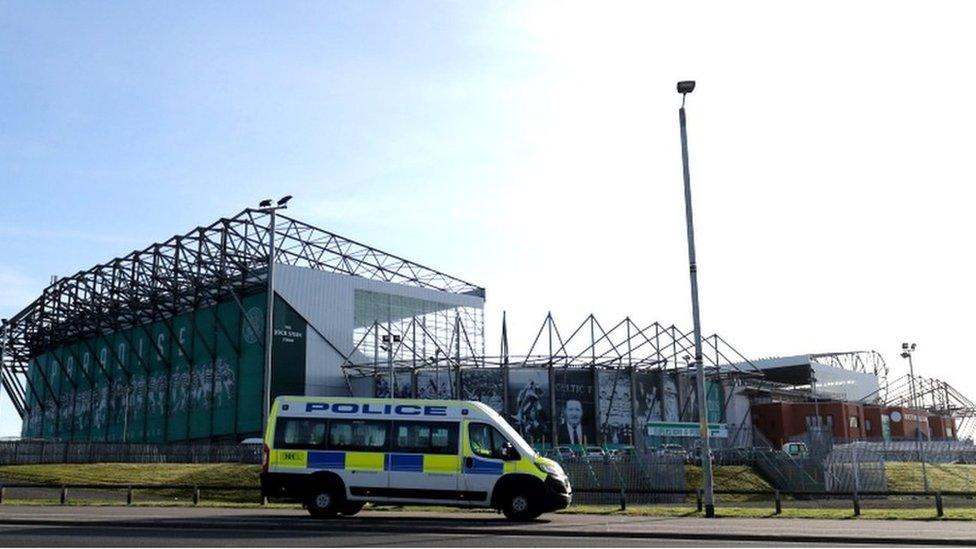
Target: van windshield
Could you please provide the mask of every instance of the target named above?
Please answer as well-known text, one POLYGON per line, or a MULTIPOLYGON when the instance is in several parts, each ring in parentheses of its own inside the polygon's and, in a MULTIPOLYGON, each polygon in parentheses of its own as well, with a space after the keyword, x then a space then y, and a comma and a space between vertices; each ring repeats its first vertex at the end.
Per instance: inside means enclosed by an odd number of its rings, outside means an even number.
POLYGON ((506 420, 493 409, 486 405, 480 407, 496 422, 496 426, 519 451, 522 455, 530 457, 537 457, 537 453, 506 420))

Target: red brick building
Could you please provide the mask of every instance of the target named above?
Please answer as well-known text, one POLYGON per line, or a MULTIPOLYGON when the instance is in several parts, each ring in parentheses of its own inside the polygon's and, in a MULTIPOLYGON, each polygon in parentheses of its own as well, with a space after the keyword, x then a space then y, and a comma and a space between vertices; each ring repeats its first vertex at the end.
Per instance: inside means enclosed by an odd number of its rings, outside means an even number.
POLYGON ((865 439, 884 439, 884 423, 888 422, 889 438, 904 439, 916 436, 915 429, 919 426, 924 437, 934 439, 955 439, 956 435, 954 421, 951 417, 931 415, 924 411, 919 413, 910 408, 898 407, 889 408, 880 406, 838 401, 821 402, 773 402, 753 404, 751 410, 753 425, 774 444, 780 446, 791 438, 805 434, 809 427, 817 424, 829 426, 834 438, 838 440, 865 439))

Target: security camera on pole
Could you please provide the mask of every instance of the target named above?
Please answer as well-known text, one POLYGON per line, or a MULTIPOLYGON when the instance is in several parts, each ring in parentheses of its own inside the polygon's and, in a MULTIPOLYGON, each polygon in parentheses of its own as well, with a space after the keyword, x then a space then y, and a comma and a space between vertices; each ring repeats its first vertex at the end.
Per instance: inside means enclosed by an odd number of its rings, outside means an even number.
POLYGON ((707 396, 704 372, 698 295, 697 272, 689 167, 685 108, 684 107, 686 95, 695 89, 695 81, 682 81, 677 83, 677 91, 683 96, 679 114, 687 227, 693 321, 695 349, 694 365, 696 369, 698 406, 701 443, 701 461, 703 484, 705 517, 711 518, 715 516, 714 504, 712 466, 707 411, 707 396))
POLYGON ((265 331, 265 355, 264 388, 262 416, 262 433, 266 431, 271 403, 271 377, 273 330, 274 284, 275 235, 276 219, 277 210, 287 208, 287 203, 292 199, 292 195, 286 195, 273 204, 271 199, 266 199, 260 202, 258 210, 269 214, 268 246, 267 285, 267 297, 265 331))

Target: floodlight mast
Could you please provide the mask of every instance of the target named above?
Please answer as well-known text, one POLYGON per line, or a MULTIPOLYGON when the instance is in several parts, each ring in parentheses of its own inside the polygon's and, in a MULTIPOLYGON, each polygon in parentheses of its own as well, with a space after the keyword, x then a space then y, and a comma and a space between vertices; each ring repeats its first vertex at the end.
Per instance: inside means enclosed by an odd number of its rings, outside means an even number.
POLYGON ((286 195, 278 200, 274 206, 271 199, 262 200, 259 204, 259 210, 269 214, 268 244, 267 275, 267 291, 265 331, 264 339, 265 347, 264 392, 262 406, 262 433, 266 433, 271 404, 271 393, 273 346, 274 331, 273 327, 274 315, 274 261, 276 253, 275 244, 276 212, 280 209, 286 209, 288 202, 292 199, 292 195, 286 195))
POLYGON ((684 107, 686 95, 695 89, 695 81, 679 81, 676 89, 682 96, 682 102, 679 112, 679 116, 682 156, 687 232, 692 305, 695 353, 694 359, 697 382, 697 396, 700 430, 700 443, 705 517, 711 518, 715 517, 712 467, 707 410, 707 394, 703 363, 703 359, 697 276, 697 267, 694 232, 687 138, 685 107, 684 107))
MULTIPOLYGON (((917 400, 916 383, 914 372, 912 356, 916 348, 916 343, 903 343, 901 357, 907 359, 909 364, 909 374, 911 406, 914 409, 916 433, 916 448, 922 471, 924 491, 928 492, 929 488, 926 466, 926 458, 922 441, 921 420, 921 416, 919 404, 917 400)), ((931 439, 931 428, 928 435, 931 439)))

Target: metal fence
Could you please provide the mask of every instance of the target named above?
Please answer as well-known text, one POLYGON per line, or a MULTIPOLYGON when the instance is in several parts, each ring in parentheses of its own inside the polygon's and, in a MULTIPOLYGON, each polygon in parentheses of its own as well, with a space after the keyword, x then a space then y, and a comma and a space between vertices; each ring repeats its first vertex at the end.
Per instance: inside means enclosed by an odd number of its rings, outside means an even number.
POLYGON ((259 464, 261 460, 261 446, 257 444, 217 443, 187 444, 157 444, 113 443, 34 441, 0 441, 0 465, 59 463, 86 463, 109 462, 132 463, 238 463, 259 464))
POLYGON ((684 500, 686 488, 685 469, 685 459, 679 456, 660 454, 641 454, 596 460, 582 458, 576 458, 560 461, 576 494, 574 500, 580 503, 604 504, 617 501, 623 493, 627 498, 638 503, 676 503, 684 500))

